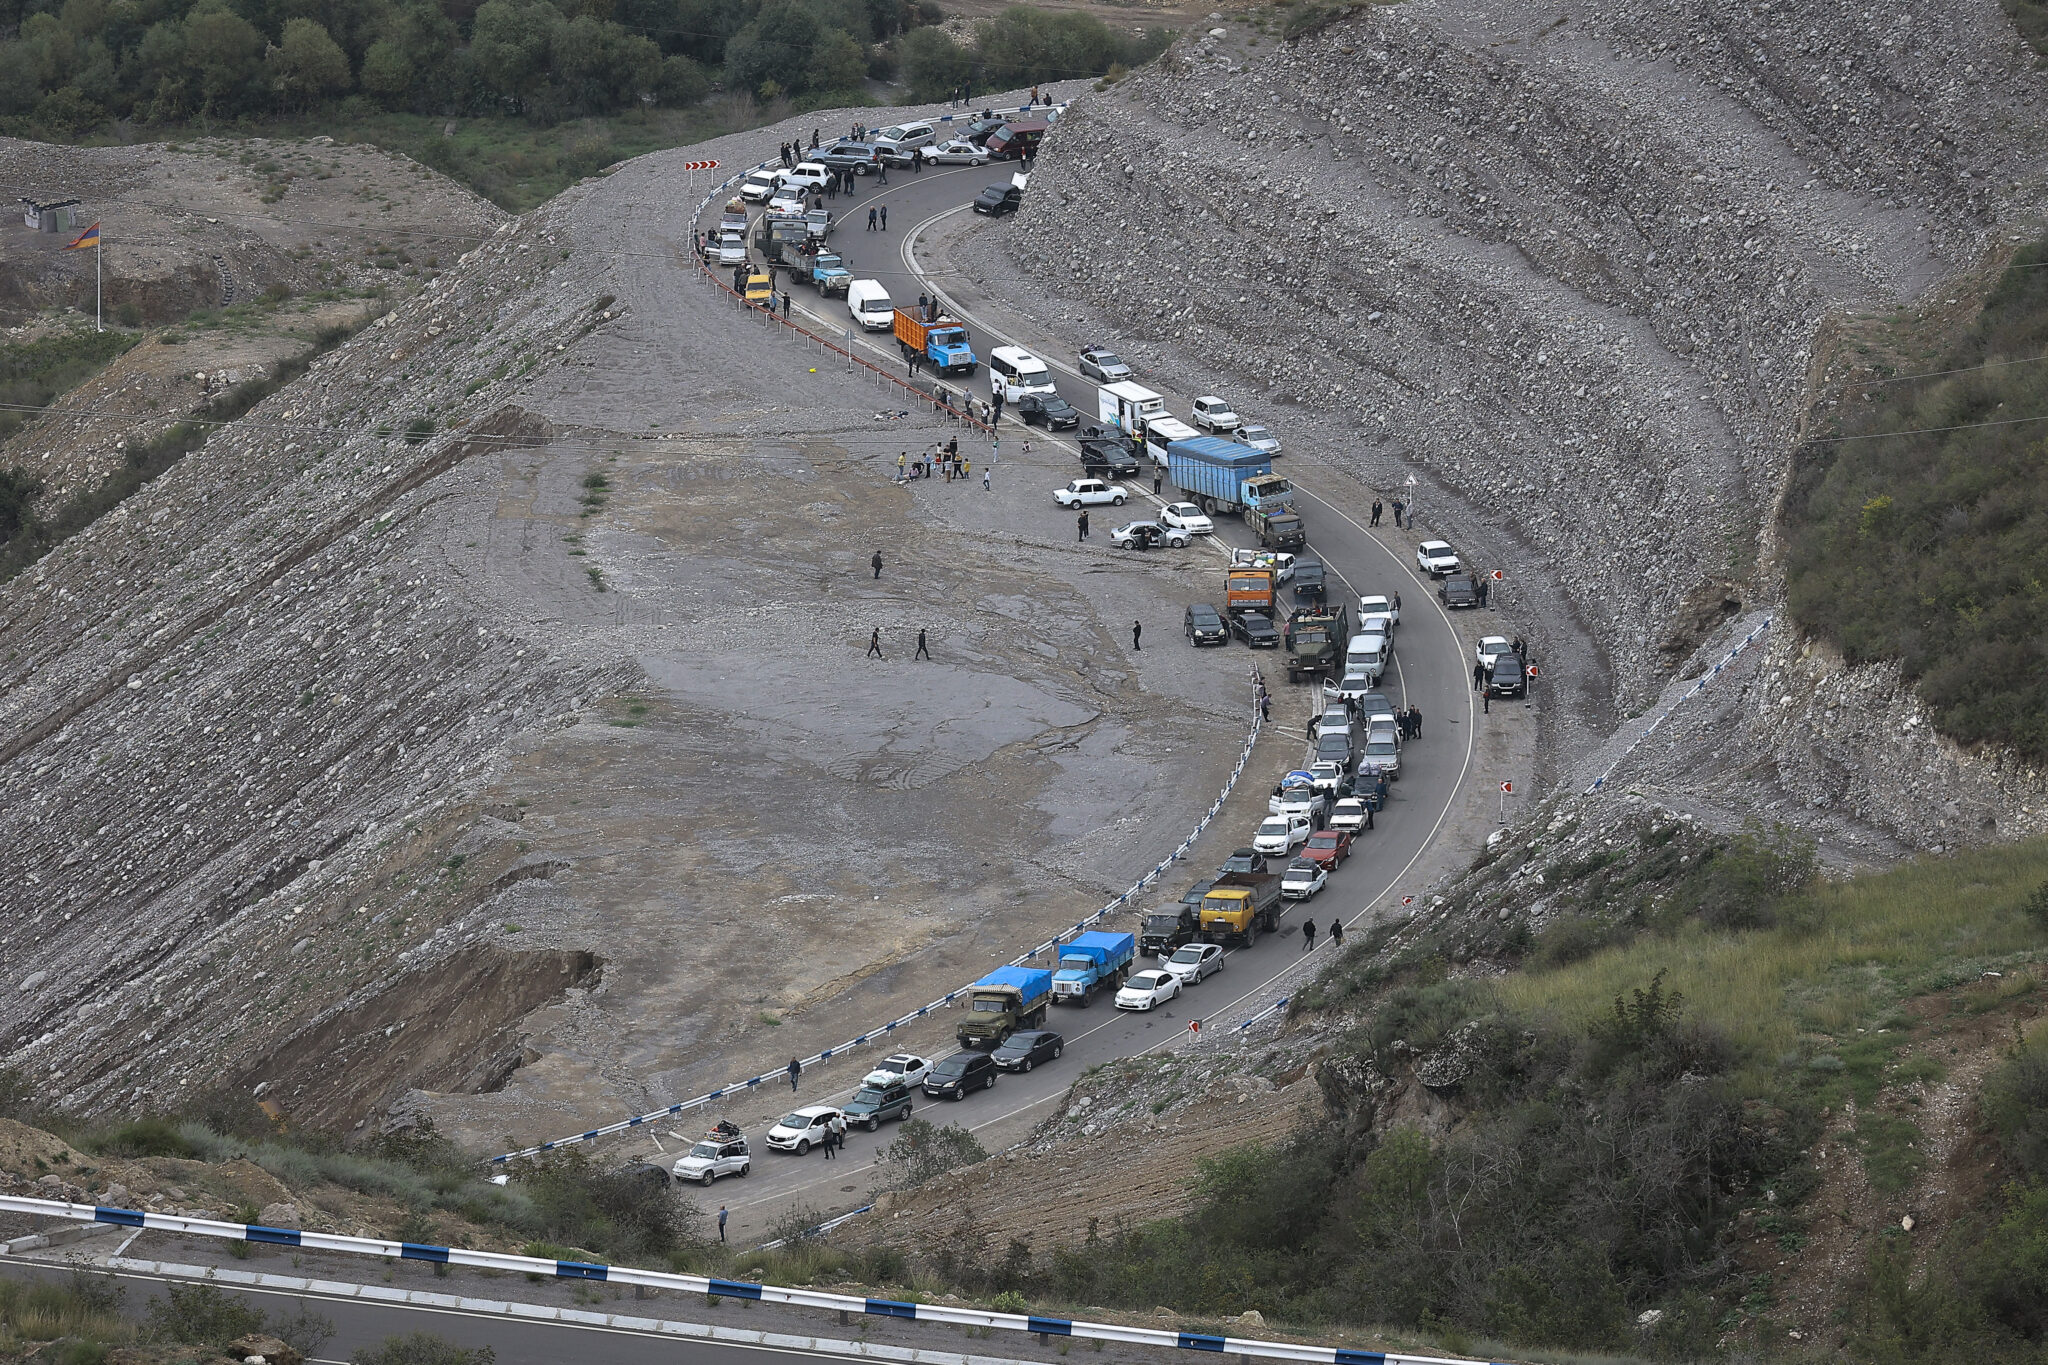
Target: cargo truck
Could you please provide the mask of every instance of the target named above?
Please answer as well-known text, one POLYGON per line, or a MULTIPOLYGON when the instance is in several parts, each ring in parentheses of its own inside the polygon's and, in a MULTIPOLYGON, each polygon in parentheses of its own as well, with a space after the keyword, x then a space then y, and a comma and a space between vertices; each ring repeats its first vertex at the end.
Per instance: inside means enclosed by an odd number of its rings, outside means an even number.
POLYGON ((1166 474, 1172 485, 1206 512, 1236 514, 1251 506, 1284 505, 1292 488, 1284 478, 1274 478, 1270 455, 1221 438, 1192 435, 1188 439, 1172 441, 1166 448, 1166 474))
POLYGON ((1306 546, 1305 527, 1300 517, 1288 506, 1282 504, 1266 506, 1247 506, 1244 512, 1244 520, 1258 537, 1262 546, 1273 549, 1296 550, 1306 546))
POLYGON ((756 243, 765 259, 771 262, 797 263, 801 259, 802 249, 809 241, 809 227, 803 215, 764 213, 759 220, 756 232, 756 243))
POLYGON ((955 1032, 962 1047, 997 1047, 1015 1031, 1037 1027, 1045 1021, 1052 992, 1052 973, 1042 969, 1006 965, 991 972, 968 988, 968 1015, 955 1032))
POLYGON ((1339 677, 1344 663, 1349 621, 1347 608, 1340 606, 1333 609, 1318 606, 1295 611, 1285 622, 1283 640, 1290 682, 1298 682, 1304 676, 1339 677))
POLYGON ((1066 1003, 1087 1007, 1098 989, 1116 990, 1130 970, 1135 950, 1135 940, 1133 934, 1089 931, 1058 948, 1058 968, 1052 979, 1053 1004, 1066 1003))
POLYGON ((1281 877, 1272 873, 1229 873, 1219 878, 1205 896, 1200 913, 1202 938, 1208 942, 1236 944, 1247 947, 1255 944, 1259 931, 1275 932, 1285 907, 1281 894, 1281 877))
POLYGON ((1163 959, 1179 947, 1197 940, 1200 934, 1200 902, 1213 882, 1198 883, 1193 890, 1200 891, 1192 904, 1187 901, 1149 913, 1144 919, 1140 936, 1140 951, 1147 956, 1163 959))
POLYGON ((1226 611, 1233 615, 1255 612, 1273 616, 1276 596, 1276 572, 1270 567, 1247 565, 1233 565, 1226 571, 1226 611))
POLYGON ((823 297, 846 296, 853 278, 837 253, 820 251, 813 259, 810 274, 811 281, 823 297))
POLYGON ((912 312, 898 307, 894 313, 894 335, 907 352, 921 353, 942 373, 973 373, 978 362, 971 348, 966 327, 943 315, 928 324, 912 312))
POLYGON ((1167 415, 1161 396, 1130 381, 1102 385, 1098 394, 1099 421, 1116 427, 1130 436, 1143 437, 1147 420, 1167 415))

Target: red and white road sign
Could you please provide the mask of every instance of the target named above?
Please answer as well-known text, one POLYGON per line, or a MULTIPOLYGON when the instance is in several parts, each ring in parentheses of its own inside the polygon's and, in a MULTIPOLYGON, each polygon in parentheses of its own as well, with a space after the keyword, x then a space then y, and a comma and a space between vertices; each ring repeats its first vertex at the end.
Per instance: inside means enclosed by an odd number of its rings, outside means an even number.
POLYGON ((1529 664, 1526 670, 1528 677, 1533 679, 1539 676, 1537 665, 1529 664))
POLYGON ((1403 897, 1401 903, 1404 905, 1412 904, 1415 898, 1411 895, 1403 897))
POLYGON ((706 160, 704 161, 694 161, 685 163, 685 169, 692 171, 717 169, 721 164, 719 160, 706 160))
POLYGON ((1504 571, 1497 569, 1491 572, 1491 578, 1495 581, 1504 581, 1504 571))
POLYGON ((1501 791, 1505 794, 1512 794, 1513 790, 1513 785, 1511 781, 1505 781, 1500 784, 1501 791))
POLYGON ((1199 1033, 1200 1029, 1200 1020, 1198 1018, 1189 1020, 1189 1029, 1191 1033, 1199 1033))

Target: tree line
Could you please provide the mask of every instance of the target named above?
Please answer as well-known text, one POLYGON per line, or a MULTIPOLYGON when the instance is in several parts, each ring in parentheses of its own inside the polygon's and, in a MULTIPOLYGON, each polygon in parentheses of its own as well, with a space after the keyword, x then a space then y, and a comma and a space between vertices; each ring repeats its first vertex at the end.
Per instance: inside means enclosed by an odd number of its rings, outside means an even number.
POLYGON ((355 0, 0 0, 0 132, 61 137, 84 133, 115 120, 165 126, 200 119, 287 117, 335 107, 345 116, 382 111, 438 115, 517 115, 541 123, 653 105, 684 107, 720 87, 767 99, 863 103, 868 79, 894 79, 901 65, 918 98, 941 98, 963 84, 1005 89, 1070 76, 1095 75, 1154 56, 1169 35, 1127 35, 1083 14, 1047 15, 1018 5, 1000 15, 972 46, 961 46, 935 26, 944 16, 932 0, 355 0))

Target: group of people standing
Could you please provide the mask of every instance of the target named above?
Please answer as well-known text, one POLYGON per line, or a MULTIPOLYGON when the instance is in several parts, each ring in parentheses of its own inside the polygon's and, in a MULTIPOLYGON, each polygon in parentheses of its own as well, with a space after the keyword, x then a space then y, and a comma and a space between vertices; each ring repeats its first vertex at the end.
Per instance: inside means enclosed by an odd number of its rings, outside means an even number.
MULTIPOLYGON (((1398 498, 1390 502, 1394 525, 1399 528, 1404 526, 1403 518, 1408 506, 1398 498)), ((1385 504, 1376 498, 1371 507, 1369 526, 1378 527, 1381 523, 1385 504)))

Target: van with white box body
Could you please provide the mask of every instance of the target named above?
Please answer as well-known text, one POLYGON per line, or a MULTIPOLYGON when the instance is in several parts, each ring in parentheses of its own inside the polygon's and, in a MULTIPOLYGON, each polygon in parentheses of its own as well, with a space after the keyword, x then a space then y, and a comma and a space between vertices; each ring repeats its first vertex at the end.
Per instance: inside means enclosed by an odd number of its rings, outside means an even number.
POLYGON ((1135 383, 1126 381, 1102 386, 1099 390, 1099 421, 1120 429, 1128 436, 1142 436, 1147 421, 1165 414, 1164 402, 1160 395, 1135 383))
POLYGON ((872 280, 855 280, 848 288, 847 302, 850 313, 855 321, 867 330, 884 330, 893 327, 894 305, 886 290, 879 282, 872 280))

